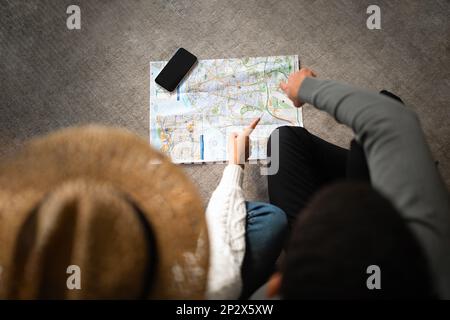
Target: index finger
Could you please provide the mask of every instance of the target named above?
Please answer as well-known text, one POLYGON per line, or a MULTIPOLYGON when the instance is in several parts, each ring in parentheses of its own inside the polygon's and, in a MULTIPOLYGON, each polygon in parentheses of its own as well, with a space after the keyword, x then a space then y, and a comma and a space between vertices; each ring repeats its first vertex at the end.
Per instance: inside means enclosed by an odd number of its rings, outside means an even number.
POLYGON ((248 127, 244 129, 244 131, 246 135, 250 135, 251 133, 255 128, 259 122, 261 118, 260 117, 255 119, 254 119, 248 127))
POLYGON ((282 81, 282 82, 279 83, 279 86, 282 91, 286 93, 287 91, 287 83, 282 81))

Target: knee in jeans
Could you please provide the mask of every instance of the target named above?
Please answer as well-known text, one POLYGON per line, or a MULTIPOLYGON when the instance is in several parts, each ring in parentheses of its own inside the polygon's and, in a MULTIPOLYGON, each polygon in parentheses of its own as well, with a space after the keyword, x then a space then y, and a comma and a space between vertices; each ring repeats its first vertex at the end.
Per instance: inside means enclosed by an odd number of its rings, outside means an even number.
POLYGON ((267 224, 268 222, 271 226, 272 232, 277 234, 281 234, 285 232, 287 230, 288 224, 287 216, 283 210, 275 206, 270 204, 266 204, 265 206, 268 213, 267 220, 267 224))

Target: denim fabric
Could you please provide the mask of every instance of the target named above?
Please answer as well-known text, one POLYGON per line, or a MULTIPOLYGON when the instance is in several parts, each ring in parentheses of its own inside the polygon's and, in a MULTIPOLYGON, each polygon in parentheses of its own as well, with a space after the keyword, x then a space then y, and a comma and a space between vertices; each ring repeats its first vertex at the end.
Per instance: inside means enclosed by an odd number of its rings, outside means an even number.
POLYGON ((276 261, 279 256, 284 245, 288 224, 286 214, 279 208, 271 204, 259 202, 246 202, 247 214, 246 239, 246 250, 242 269, 243 289, 241 298, 246 299, 255 291, 266 282, 274 271, 276 261))

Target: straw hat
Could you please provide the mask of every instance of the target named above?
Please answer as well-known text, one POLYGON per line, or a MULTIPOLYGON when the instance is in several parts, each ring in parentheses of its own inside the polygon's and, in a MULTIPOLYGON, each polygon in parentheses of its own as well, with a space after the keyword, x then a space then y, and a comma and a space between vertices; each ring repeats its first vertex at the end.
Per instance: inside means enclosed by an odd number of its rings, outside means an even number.
POLYGON ((88 298, 139 298, 200 299, 204 297, 208 264, 208 240, 203 208, 195 188, 182 172, 164 156, 150 148, 147 142, 126 131, 96 126, 67 129, 30 142, 20 153, 0 164, 0 298, 88 298), (68 289, 71 275, 79 276, 81 289, 68 289), (79 273, 72 272, 71 266, 79 267, 79 273))

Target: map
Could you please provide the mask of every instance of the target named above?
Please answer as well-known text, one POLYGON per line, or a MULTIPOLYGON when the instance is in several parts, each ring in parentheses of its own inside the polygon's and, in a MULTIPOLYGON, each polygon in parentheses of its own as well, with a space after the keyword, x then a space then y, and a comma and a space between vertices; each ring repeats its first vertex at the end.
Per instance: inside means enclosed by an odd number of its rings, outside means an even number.
POLYGON ((150 144, 166 154, 176 163, 219 162, 227 160, 227 139, 232 132, 240 132, 256 118, 261 116, 261 120, 250 137, 250 160, 266 159, 266 145, 271 132, 276 128, 283 125, 303 126, 301 109, 294 107, 292 103, 279 88, 280 81, 285 80, 293 72, 298 70, 298 55, 281 56, 229 59, 200 60, 176 91, 170 93, 155 83, 155 79, 167 62, 163 61, 150 62, 150 144))

